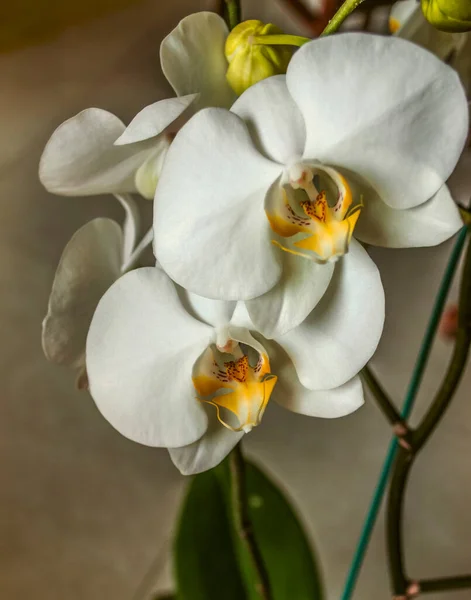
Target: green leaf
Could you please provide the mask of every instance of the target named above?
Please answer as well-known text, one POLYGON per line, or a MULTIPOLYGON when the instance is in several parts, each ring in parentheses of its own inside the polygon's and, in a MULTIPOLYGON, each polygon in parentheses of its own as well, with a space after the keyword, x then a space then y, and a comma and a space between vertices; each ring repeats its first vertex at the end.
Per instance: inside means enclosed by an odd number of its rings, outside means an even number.
POLYGON ((233 539, 222 487, 214 470, 195 476, 190 485, 181 515, 175 546, 175 565, 178 591, 177 600, 246 600, 246 595, 234 547, 233 539))
MULTIPOLYGON (((196 476, 191 483, 183 509, 175 547, 176 573, 178 589, 178 600, 260 600, 256 587, 257 578, 245 544, 236 530, 233 518, 229 467, 227 459, 223 464, 211 471, 196 476)), ((323 596, 320 574, 305 533, 295 512, 279 488, 255 465, 246 462, 247 492, 249 512, 255 538, 261 552, 270 581, 273 600, 322 600, 323 596)))
MULTIPOLYGON (((321 600, 323 596, 320 573, 303 528, 295 512, 281 490, 255 465, 248 463, 246 467, 248 503, 255 538, 259 546, 270 581, 273 600, 321 600)), ((245 580, 250 600, 260 600, 255 588, 255 576, 243 543, 239 538, 238 548, 245 580)))

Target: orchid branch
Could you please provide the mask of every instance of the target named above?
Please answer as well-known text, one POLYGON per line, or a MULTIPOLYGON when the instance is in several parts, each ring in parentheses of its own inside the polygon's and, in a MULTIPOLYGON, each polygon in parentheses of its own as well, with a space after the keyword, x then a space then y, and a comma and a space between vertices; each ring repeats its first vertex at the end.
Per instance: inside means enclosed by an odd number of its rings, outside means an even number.
POLYGON ((379 382, 370 368, 366 365, 360 374, 363 381, 368 387, 380 408, 392 427, 394 434, 399 438, 399 444, 404 446, 407 450, 411 446, 410 433, 406 420, 402 417, 399 411, 395 406, 379 382))
POLYGON ((394 594, 410 594, 409 585, 419 586, 421 591, 435 591, 433 586, 450 586, 437 589, 459 589, 461 585, 467 587, 471 580, 468 576, 427 581, 412 585, 408 580, 405 572, 403 550, 403 507, 409 473, 417 455, 432 435, 435 428, 443 416, 451 401, 465 369, 471 345, 471 244, 469 241, 461 281, 458 320, 458 330, 454 350, 446 374, 431 406, 411 437, 411 447, 408 449, 401 447, 396 457, 390 487, 387 510, 387 532, 389 564, 394 594))
POLYGON ((242 453, 241 444, 239 443, 230 454, 229 459, 231 478, 232 501, 233 515, 236 528, 238 534, 245 546, 251 560, 252 566, 257 576, 257 582, 256 587, 261 600, 272 600, 270 584, 268 576, 261 553, 254 536, 248 510, 246 486, 246 476, 245 461, 242 453))
MULTIPOLYGON (((406 420, 411 413, 425 370, 431 350, 433 341, 446 300, 467 236, 467 231, 464 226, 456 240, 434 303, 432 313, 420 349, 400 415, 406 420)), ((395 438, 390 445, 383 465, 378 483, 374 492, 355 552, 346 580, 341 600, 351 600, 379 512, 387 486, 398 448, 395 438)))
POLYGON ((323 36, 329 35, 336 32, 344 21, 364 0, 346 0, 334 15, 327 25, 324 30, 320 35, 323 36))
POLYGON ((234 29, 240 22, 241 18, 240 0, 224 0, 225 6, 226 19, 230 30, 234 29))
POLYGON ((432 593, 442 591, 450 591, 454 590, 467 589, 471 588, 471 575, 467 575, 465 576, 449 577, 425 580, 418 581, 417 584, 420 593, 432 593))
POLYGON ((404 422, 400 414, 369 367, 366 365, 360 374, 362 379, 366 384, 370 390, 385 416, 392 426, 404 422))

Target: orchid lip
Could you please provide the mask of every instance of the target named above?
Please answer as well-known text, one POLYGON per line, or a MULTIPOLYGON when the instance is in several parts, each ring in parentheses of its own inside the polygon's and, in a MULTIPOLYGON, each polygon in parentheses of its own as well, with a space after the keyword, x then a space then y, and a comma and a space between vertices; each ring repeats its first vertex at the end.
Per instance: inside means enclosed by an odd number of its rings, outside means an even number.
POLYGON ((220 344, 208 346, 195 364, 193 370, 193 383, 200 401, 215 407, 218 420, 225 427, 236 432, 242 431, 247 433, 260 423, 277 379, 270 371, 270 365, 268 356, 264 351, 260 353, 254 348, 241 344, 237 340, 226 339, 224 344, 220 344))
POLYGON ((334 168, 316 163, 309 164, 301 162, 297 162, 288 167, 282 180, 275 183, 269 195, 265 210, 271 227, 284 241, 273 240, 282 250, 322 263, 336 261, 341 256, 347 253, 349 244, 362 207, 362 202, 354 204, 351 190, 347 179, 334 168))

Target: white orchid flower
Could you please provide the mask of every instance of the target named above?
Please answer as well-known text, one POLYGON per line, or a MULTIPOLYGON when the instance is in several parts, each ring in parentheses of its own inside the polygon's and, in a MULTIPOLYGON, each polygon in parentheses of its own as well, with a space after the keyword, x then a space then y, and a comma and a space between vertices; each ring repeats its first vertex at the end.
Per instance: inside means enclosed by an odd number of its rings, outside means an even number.
POLYGON ((39 173, 41 181, 47 190, 60 195, 71 196, 84 196, 110 193, 118 195, 118 199, 131 205, 131 200, 123 194, 137 193, 148 199, 153 199, 157 182, 171 140, 167 133, 176 120, 191 106, 194 111, 203 106, 220 106, 229 107, 236 97, 226 80, 227 62, 224 55, 224 46, 228 31, 225 21, 215 13, 202 12, 188 16, 163 40, 160 50, 161 67, 165 76, 176 92, 177 97, 162 100, 144 108, 127 127, 113 113, 97 108, 89 108, 68 120, 58 127, 47 144, 41 159, 39 173))
POLYGON ((54 131, 45 148, 40 161, 39 176, 42 183, 47 190, 59 195, 70 196, 86 196, 108 193, 115 194, 122 201, 123 195, 137 192, 149 199, 153 198, 158 177, 171 140, 166 134, 167 129, 190 105, 197 98, 196 93, 179 98, 173 98, 162 100, 146 107, 140 111, 126 128, 118 117, 107 111, 96 108, 87 109, 63 123, 54 131))
MULTIPOLYGON (((218 464, 247 432, 259 424, 270 398, 292 411, 307 415, 328 418, 338 417, 351 413, 363 403, 363 391, 357 374, 373 353, 380 338, 384 316, 384 301, 378 270, 369 262, 370 270, 363 274, 367 283, 362 292, 347 301, 343 289, 352 285, 353 272, 342 265, 334 276, 335 283, 317 307, 301 326, 271 342, 258 335, 242 303, 215 301, 201 298, 177 289, 165 273, 153 267, 134 270, 120 278, 103 296, 94 315, 87 340, 86 361, 91 393, 100 411, 119 432, 134 441, 151 446, 168 448, 173 461, 183 474, 190 474, 206 470, 218 464)), ((354 252, 364 253, 363 248, 355 247, 354 252)))
POLYGON ((393 5, 390 15, 389 24, 391 32, 400 37, 413 42, 427 49, 446 62, 457 71, 469 97, 471 93, 471 32, 453 33, 439 30, 429 23, 425 17, 419 2, 415 0, 401 0, 393 5))
MULTIPOLYGON (((350 33, 314 40, 296 52, 285 75, 269 78, 248 89, 228 111, 213 108, 200 111, 179 131, 168 154, 156 194, 154 206, 155 253, 163 268, 178 284, 199 295, 227 300, 244 299, 256 328, 269 337, 284 333, 301 322, 327 290, 334 268, 333 261, 359 245, 351 236, 368 243, 392 247, 436 245, 454 234, 462 224, 445 182, 452 171, 463 147, 467 129, 467 106, 463 90, 455 73, 429 53, 403 40, 356 33, 350 33)), ((362 287, 362 271, 370 268, 368 256, 355 252, 345 265, 358 273, 347 295, 362 287)))
POLYGON ((93 314, 100 299, 109 287, 125 272, 133 266, 143 250, 150 242, 145 236, 138 246, 134 248, 135 233, 128 220, 126 228, 121 228, 114 220, 107 218, 97 218, 83 225, 72 237, 64 249, 56 271, 49 300, 48 311, 43 323, 42 334, 42 344, 45 355, 52 362, 74 368, 78 371, 77 386, 82 389, 88 385, 85 367, 85 350, 86 338, 93 314))

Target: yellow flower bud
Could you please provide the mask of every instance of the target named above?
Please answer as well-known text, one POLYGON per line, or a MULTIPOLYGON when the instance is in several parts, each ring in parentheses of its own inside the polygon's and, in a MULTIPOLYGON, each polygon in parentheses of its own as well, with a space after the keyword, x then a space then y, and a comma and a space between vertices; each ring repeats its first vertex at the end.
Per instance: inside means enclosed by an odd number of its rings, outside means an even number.
POLYGON ((422 11, 428 21, 439 30, 453 32, 461 32, 471 30, 471 0, 421 0, 422 11))
POLYGON ((259 81, 274 75, 286 73, 288 65, 293 53, 294 48, 288 45, 271 45, 263 41, 263 36, 279 36, 283 39, 283 32, 273 24, 265 24, 257 20, 248 20, 237 25, 228 36, 225 46, 225 54, 229 64, 226 77, 230 85, 238 95, 242 94, 246 89, 259 81))

